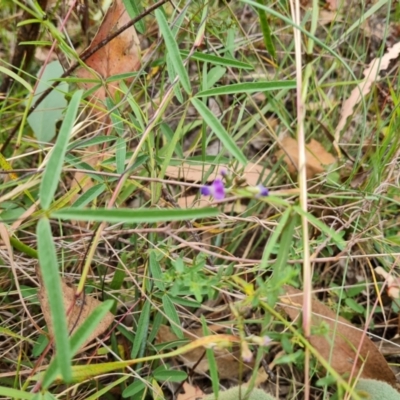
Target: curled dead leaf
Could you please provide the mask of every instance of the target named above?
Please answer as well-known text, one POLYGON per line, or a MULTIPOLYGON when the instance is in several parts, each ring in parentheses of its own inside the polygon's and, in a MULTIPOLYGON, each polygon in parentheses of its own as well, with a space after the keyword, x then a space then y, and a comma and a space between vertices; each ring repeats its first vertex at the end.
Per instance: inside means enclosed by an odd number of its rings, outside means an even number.
MULTIPOLYGON (((64 277, 61 282, 65 310, 69 310, 72 303, 73 305, 71 312, 67 315, 67 321, 69 333, 70 335, 86 320, 96 307, 100 305, 100 301, 89 295, 85 295, 84 297, 76 298, 75 294, 76 290, 74 286, 69 283, 64 277)), ((43 314, 49 330, 50 336, 53 337, 53 329, 51 315, 47 295, 41 277, 39 268, 36 268, 38 278, 40 283, 40 287, 38 291, 38 297, 42 310, 43 314)), ((92 333, 82 346, 81 350, 90 342, 104 333, 114 320, 114 316, 112 313, 108 312, 105 317, 92 333)))
MULTIPOLYGON (((316 176, 316 175, 325 171, 325 166, 329 166, 336 162, 335 157, 325 150, 323 146, 316 140, 312 139, 309 144, 306 144, 306 168, 307 178, 310 179, 316 176)), ((281 140, 281 145, 284 150, 278 150, 275 155, 279 158, 284 156, 284 160, 287 165, 290 174, 295 174, 298 170, 299 166, 298 149, 298 141, 290 137, 286 137, 281 140)))
MULTIPOLYGON (((360 101, 365 96, 369 93, 374 82, 379 79, 379 72, 385 70, 389 67, 390 61, 398 57, 400 53, 400 42, 398 42, 387 50, 387 51, 382 57, 378 57, 372 60, 367 68, 363 72, 364 78, 352 91, 349 97, 343 102, 341 112, 341 117, 335 131, 335 144, 339 143, 340 134, 344 127, 349 116, 353 114, 354 108, 360 101)), ((345 143, 349 142, 350 138, 349 134, 345 134, 342 138, 340 142, 345 143)))
MULTIPOLYGON (((396 378, 385 359, 373 342, 358 329, 345 319, 336 315, 336 313, 314 298, 312 304, 312 327, 316 329, 323 324, 328 327, 328 332, 324 331, 323 335, 312 334, 310 338, 310 343, 331 366, 339 375, 350 374, 355 363, 355 376, 385 381, 392 385, 396 384, 396 378), (356 353, 361 342, 361 347, 358 359, 356 360, 356 353)), ((282 306, 285 313, 294 321, 299 317, 302 311, 303 295, 302 291, 290 286, 284 285, 285 295, 281 296, 282 306)))
MULTIPOLYGON (((140 44, 134 26, 127 29, 96 52, 86 60, 87 66, 91 68, 104 79, 117 75, 137 71, 140 67, 140 44)), ((89 47, 84 52, 88 52, 113 33, 131 20, 126 10, 122 0, 115 0, 108 10, 100 27, 89 47)), ((79 68, 76 74, 79 78, 96 79, 96 74, 85 68, 79 68)), ((92 95, 98 99, 103 101, 106 97, 106 91, 103 86, 92 95)), ((107 88, 113 98, 118 86, 118 82, 108 83, 107 88)), ((89 82, 81 85, 86 89, 94 87, 97 83, 89 82)))

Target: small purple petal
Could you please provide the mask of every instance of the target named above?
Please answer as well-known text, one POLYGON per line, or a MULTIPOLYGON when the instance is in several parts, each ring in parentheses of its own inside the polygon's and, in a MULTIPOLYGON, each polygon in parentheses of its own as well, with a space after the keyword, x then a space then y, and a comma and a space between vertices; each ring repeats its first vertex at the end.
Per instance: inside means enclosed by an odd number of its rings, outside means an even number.
POLYGON ((201 194, 207 196, 212 196, 217 200, 221 200, 225 198, 225 189, 223 181, 220 179, 216 179, 211 185, 207 186, 203 186, 201 189, 201 194))
POLYGON ((210 196, 212 194, 211 191, 211 187, 209 186, 203 186, 200 191, 201 193, 201 195, 208 196, 210 196))
POLYGON ((226 175, 227 177, 228 173, 226 169, 222 168, 219 172, 221 176, 225 177, 226 175))
POLYGON ((213 190, 213 195, 216 200, 221 200, 225 198, 225 189, 223 181, 219 179, 216 179, 211 186, 212 186, 213 190))
POLYGON ((269 190, 265 187, 262 185, 258 185, 259 192, 259 196, 265 197, 269 195, 269 190))

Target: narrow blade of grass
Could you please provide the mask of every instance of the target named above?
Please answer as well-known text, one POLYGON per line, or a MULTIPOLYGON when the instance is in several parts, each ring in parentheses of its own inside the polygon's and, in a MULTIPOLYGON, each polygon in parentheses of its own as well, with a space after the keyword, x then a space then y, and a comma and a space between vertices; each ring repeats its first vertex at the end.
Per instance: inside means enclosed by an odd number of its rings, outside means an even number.
POLYGON ((172 301, 168 295, 164 295, 162 298, 163 309, 168 319, 172 322, 171 324, 171 328, 172 330, 179 339, 184 339, 183 333, 181 329, 179 328, 180 324, 180 320, 178 314, 172 301))
POLYGON ((218 137, 226 148, 241 164, 245 165, 247 164, 247 160, 243 153, 237 146, 235 142, 228 133, 217 118, 207 107, 203 102, 197 99, 191 99, 192 103, 203 118, 206 123, 218 137))
POLYGON ((52 201, 58 185, 64 159, 71 131, 73 127, 83 91, 76 91, 74 94, 69 105, 64 119, 56 142, 45 169, 39 191, 39 196, 41 207, 44 209, 48 209, 52 201))
MULTIPOLYGON (((194 52, 190 57, 190 59, 203 62, 207 62, 213 65, 221 65, 234 68, 243 69, 255 69, 252 65, 242 62, 230 58, 226 58, 209 54, 206 54, 198 52, 194 52)), ((181 50, 181 54, 185 57, 189 56, 189 51, 181 50)))
POLYGON ((143 307, 139 317, 138 324, 135 337, 135 340, 132 347, 131 354, 131 358, 133 359, 137 357, 139 353, 141 348, 146 345, 146 341, 149 325, 150 314, 151 308, 151 304, 149 300, 146 300, 143 307))
POLYGON ((14 80, 17 82, 18 82, 23 86, 31 93, 33 92, 33 89, 31 85, 26 81, 18 75, 12 71, 4 67, 0 66, 0 72, 5 74, 9 76, 14 80))
POLYGON ((216 208, 188 209, 142 209, 138 210, 126 209, 83 209, 67 208, 52 212, 52 217, 63 219, 68 219, 80 221, 91 221, 115 223, 123 222, 124 223, 153 223, 169 221, 183 221, 189 219, 206 218, 216 216, 220 213, 216 208))
POLYGON ((69 382, 72 376, 71 367, 71 363, 72 355, 70 350, 68 334, 68 329, 62 291, 57 258, 49 220, 47 219, 40 219, 37 226, 37 235, 39 262, 44 286, 47 294, 54 333, 54 337, 56 348, 56 356, 57 364, 64 381, 69 382))
MULTIPOLYGON (((259 8, 257 10, 259 16, 261 28, 264 40, 264 43, 268 52, 269 52, 271 56, 275 61, 276 57, 276 53, 274 45, 272 39, 271 33, 266 15, 266 11, 259 8)), ((262 0, 256 0, 257 2, 258 3, 262 5, 262 0)))
POLYGON ((234 94, 241 93, 249 93, 262 92, 274 90, 287 89, 293 89, 297 86, 295 81, 270 81, 268 82, 250 82, 228 85, 202 91, 197 94, 196 97, 202 97, 220 95, 234 94))
POLYGON ((191 87, 189 77, 186 69, 184 65, 180 54, 178 45, 173 35, 166 19, 163 13, 160 9, 155 10, 155 14, 161 33, 164 38, 165 44, 171 60, 175 70, 179 77, 183 88, 189 95, 191 92, 191 87))
POLYGON ((4 396, 8 398, 21 399, 23 399, 30 400, 34 398, 35 394, 26 392, 24 391, 11 388, 5 387, 0 386, 0 396, 4 396))
POLYGON ((298 206, 293 206, 293 208, 299 215, 303 215, 307 218, 309 222, 320 230, 327 236, 331 238, 336 244, 341 251, 345 248, 346 242, 341 235, 337 233, 322 222, 310 213, 306 213, 298 206))
MULTIPOLYGON (((111 309, 113 305, 113 300, 108 300, 96 307, 90 315, 76 330, 73 334, 70 340, 70 349, 72 354, 75 354, 85 342, 92 332, 99 324, 105 316, 111 309)), ((45 389, 50 386, 56 378, 60 370, 51 363, 46 372, 43 379, 42 385, 45 389)))

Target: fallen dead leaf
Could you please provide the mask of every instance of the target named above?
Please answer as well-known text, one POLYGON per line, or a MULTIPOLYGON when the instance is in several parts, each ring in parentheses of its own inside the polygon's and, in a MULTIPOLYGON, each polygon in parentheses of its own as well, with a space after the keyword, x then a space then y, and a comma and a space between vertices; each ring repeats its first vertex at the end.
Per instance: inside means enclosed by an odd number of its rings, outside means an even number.
MULTIPOLYGON (((219 375, 220 379, 239 379, 241 371, 246 372, 250 370, 252 365, 242 362, 240 354, 240 350, 236 346, 232 352, 226 349, 214 348, 214 352, 219 375)), ((207 358, 204 354, 205 350, 204 348, 196 348, 178 356, 179 360, 191 369, 196 365, 195 371, 200 374, 206 374, 209 369, 207 358)), ((159 330, 157 336, 157 343, 171 342, 178 340, 177 336, 172 332, 168 326, 162 325, 159 330)), ((201 328, 197 329, 186 330, 184 333, 185 338, 192 340, 204 336, 201 328)), ((221 327, 211 326, 209 328, 210 332, 216 333, 221 332, 221 327)))
MULTIPOLYGON (((115 75, 137 71, 140 67, 141 62, 140 57, 140 44, 134 27, 132 26, 123 32, 87 59, 85 63, 104 79, 108 78, 115 75)), ((115 0, 108 10, 100 27, 89 47, 85 52, 89 51, 113 33, 131 20, 126 10, 122 0, 115 0)), ((93 72, 85 68, 79 68, 76 74, 79 78, 95 79, 98 77, 93 72)), ((103 101, 106 97, 106 91, 103 86, 92 95, 98 99, 103 101)), ((113 98, 118 86, 118 82, 114 82, 107 85, 108 91, 113 98)), ((89 82, 81 85, 86 89, 94 87, 97 83, 89 82)))
MULTIPOLYGON (((65 309, 67 310, 74 304, 72 309, 67 318, 69 334, 71 335, 73 331, 77 329, 89 316, 95 308, 101 304, 100 301, 89 295, 85 295, 83 299, 75 297, 76 290, 74 286, 69 283, 64 277, 61 281, 64 304, 65 309)), ((49 330, 50 336, 53 337, 53 329, 49 305, 47 295, 43 284, 39 267, 37 267, 36 270, 40 285, 38 292, 38 297, 42 310, 43 314, 49 330)), ((108 312, 104 318, 81 347, 81 349, 97 337, 103 334, 114 320, 114 316, 112 313, 108 312)))
MULTIPOLYGON (((325 150, 323 146, 316 140, 312 139, 309 144, 306 144, 306 162, 307 178, 310 179, 316 176, 316 175, 325 171, 324 166, 329 166, 336 162, 335 157, 325 150)), ((279 158, 284 156, 284 160, 287 165, 290 174, 295 174, 298 170, 299 166, 298 151, 298 142, 294 139, 290 137, 286 137, 281 140, 281 147, 285 150, 278 150, 275 155, 279 158)))
MULTIPOLYGON (((314 298, 312 304, 312 327, 317 328, 323 323, 329 327, 329 332, 322 335, 311 335, 310 340, 311 345, 318 351, 325 360, 329 361, 330 365, 335 371, 341 375, 350 373, 356 361, 355 372, 355 376, 385 381, 392 385, 396 384, 396 379, 386 360, 373 343, 367 336, 363 336, 362 331, 353 326, 350 322, 343 318, 336 315, 336 313, 314 298), (361 342, 362 344, 358 360, 355 361, 356 353, 361 342)), ((284 288, 286 294, 280 297, 283 304, 282 307, 286 314, 294 321, 300 316, 302 308, 303 296, 303 292, 291 286, 285 285, 284 288)))
MULTIPOLYGON (((341 132, 344 127, 349 116, 353 114, 354 107, 360 102, 361 98, 365 96, 370 92, 372 85, 379 77, 379 72, 387 69, 391 60, 397 58, 400 52, 400 41, 394 45, 381 57, 373 59, 367 68, 363 72, 364 78, 352 91, 349 98, 343 102, 340 119, 335 131, 335 141, 336 147, 339 142, 341 132)), ((341 142, 347 143, 350 139, 346 134, 341 140, 341 142)))
MULTIPOLYGON (((178 166, 168 166, 165 175, 170 178, 177 179, 181 179, 185 181, 206 183, 205 182, 213 182, 221 173, 221 171, 226 171, 234 176, 237 174, 226 165, 218 165, 205 181, 205 177, 207 173, 215 165, 209 164, 194 165, 187 163, 183 163, 178 166)), ((240 174, 246 181, 249 186, 255 186, 266 178, 270 172, 270 170, 265 168, 261 165, 252 163, 248 163, 244 169, 240 174)))
POLYGON ((197 386, 193 386, 186 382, 184 382, 183 387, 183 389, 184 393, 179 393, 177 397, 177 400, 198 400, 204 397, 206 395, 197 386))
POLYGON ((321 11, 320 9, 318 21, 320 25, 326 25, 331 23, 336 20, 337 20, 337 14, 335 11, 331 11, 322 9, 321 11))

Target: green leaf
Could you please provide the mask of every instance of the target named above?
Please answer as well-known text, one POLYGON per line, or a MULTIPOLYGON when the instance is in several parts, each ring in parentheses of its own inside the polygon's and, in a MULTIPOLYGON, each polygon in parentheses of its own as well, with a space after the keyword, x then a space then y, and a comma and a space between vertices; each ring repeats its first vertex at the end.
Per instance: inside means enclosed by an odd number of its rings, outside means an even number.
POLYGON ((181 84, 185 91, 189 94, 191 93, 191 89, 190 80, 186 69, 184 65, 180 54, 178 45, 173 35, 166 19, 163 13, 160 9, 155 10, 155 15, 158 22, 161 33, 164 38, 165 44, 171 60, 173 66, 180 79, 181 84))
MULTIPOLYGON (((136 395, 141 391, 145 389, 146 385, 146 383, 144 381, 140 380, 135 380, 132 384, 125 388, 122 394, 122 397, 125 398, 132 397, 136 395)), ((137 396, 139 397, 133 397, 136 398, 141 398, 141 396, 137 396)))
MULTIPOLYGON (((33 131, 37 139, 42 142, 48 142, 52 140, 56 133, 56 123, 61 117, 64 110, 67 105, 63 92, 68 92, 68 83, 62 82, 54 89, 48 95, 28 117, 27 120, 33 131)), ((52 85, 51 80, 60 77, 63 73, 63 69, 61 65, 57 60, 46 65, 38 74, 41 78, 37 87, 35 96, 33 98, 33 102, 46 90, 52 85)))
POLYGON ((40 219, 37 225, 37 236, 39 261, 43 282, 47 295, 47 299, 49 304, 51 317, 54 333, 54 337, 56 348, 56 358, 58 367, 65 382, 70 381, 72 376, 71 367, 71 362, 72 356, 69 344, 67 320, 66 319, 66 311, 64 307, 63 296, 56 252, 52 235, 50 223, 48 219, 40 219))
POLYGON ((168 370, 163 368, 161 369, 156 369, 153 374, 153 376, 157 381, 166 382, 181 382, 187 379, 188 376, 186 372, 177 370, 168 370))
MULTIPOLYGON (((123 0, 123 2, 130 18, 133 19, 140 15, 142 11, 142 8, 137 0, 123 0)), ((142 34, 145 34, 145 26, 143 18, 134 25, 138 32, 142 34)))
POLYGON ((151 308, 151 304, 149 300, 146 300, 142 309, 139 319, 137 329, 135 335, 135 340, 132 347, 131 354, 132 359, 136 358, 139 353, 140 349, 144 347, 146 344, 147 335, 149 326, 150 314, 151 308))
POLYGON ((233 94, 240 93, 248 93, 261 92, 273 90, 286 89, 293 89, 297 86, 295 81, 270 81, 268 82, 250 82, 228 85, 202 91, 197 94, 196 97, 212 96, 219 95, 233 94))
MULTIPOLYGON (((276 53, 274 45, 272 40, 271 33, 266 15, 266 12, 260 8, 258 8, 257 11, 259 15, 261 30, 263 35, 265 47, 270 54, 273 59, 276 59, 276 53)), ((262 5, 262 0, 256 0, 257 2, 258 3, 262 5)))
MULTIPOLYGON (((245 63, 229 58, 225 58, 209 54, 206 54, 198 52, 194 52, 190 57, 190 59, 204 62, 208 62, 214 65, 221 65, 241 69, 255 69, 252 65, 245 63)), ((181 53, 184 57, 188 57, 189 53, 190 52, 182 50, 181 53)))
POLYGON ((197 99, 191 98, 192 103, 203 118, 206 124, 208 125, 221 141, 229 152, 242 164, 245 165, 247 164, 247 160, 243 153, 237 146, 235 142, 228 133, 217 118, 207 107, 203 102, 197 99))
POLYGON ((174 333, 179 339, 184 339, 184 336, 181 328, 180 327, 180 320, 177 312, 173 303, 167 294, 162 297, 162 302, 164 311, 167 317, 171 322, 171 329, 174 333))
POLYGON ((0 386, 0 396, 3 396, 8 398, 32 400, 34 398, 35 394, 33 393, 29 393, 24 391, 6 387, 0 386))
POLYGON ((72 143, 67 147, 68 151, 70 151, 76 149, 85 148, 93 145, 97 145, 107 143, 111 141, 115 141, 117 138, 117 136, 103 136, 102 135, 86 140, 80 140, 76 142, 72 143))
POLYGON ((103 193, 106 188, 106 184, 99 184, 92 187, 85 192, 74 202, 72 206, 77 208, 81 208, 85 206, 95 199, 102 193, 103 193))
POLYGON ((160 264, 157 258, 157 254, 155 250, 149 250, 149 266, 154 285, 159 289, 163 291, 165 290, 165 286, 163 280, 163 274, 161 269, 160 264))
POLYGON ((43 175, 39 191, 39 195, 40 203, 43 209, 48 209, 52 201, 58 185, 66 151, 71 131, 73 127, 78 109, 80 101, 82 95, 82 91, 77 91, 73 96, 69 105, 56 142, 52 151, 44 172, 43 175))
POLYGON ((116 142, 116 169, 118 174, 122 174, 123 173, 125 169, 126 153, 126 143, 124 139, 122 138, 118 138, 116 142))
MULTIPOLYGON (((0 66, 0 73, 2 73, 9 76, 14 80, 22 85, 31 93, 33 92, 33 89, 31 85, 26 81, 18 75, 12 71, 4 67, 0 66)), ((21 45, 20 42, 19 45, 21 45)), ((28 120, 29 122, 29 117, 28 120)))
POLYGON ((70 219, 80 221, 91 221, 117 223, 121 222, 126 223, 154 223, 168 221, 183 221, 190 219, 204 218, 217 216, 220 212, 215 208, 187 209, 141 209, 137 210, 127 209, 87 209, 65 208, 51 213, 52 217, 63 219, 70 219))

